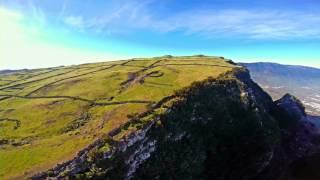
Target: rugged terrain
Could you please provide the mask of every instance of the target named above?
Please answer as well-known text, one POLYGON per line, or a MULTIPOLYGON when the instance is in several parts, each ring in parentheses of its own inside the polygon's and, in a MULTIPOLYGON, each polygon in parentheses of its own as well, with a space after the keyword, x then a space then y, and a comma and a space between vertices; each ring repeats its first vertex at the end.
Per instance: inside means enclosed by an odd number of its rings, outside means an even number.
POLYGON ((0 178, 9 179, 20 179, 30 177, 34 179, 56 178, 97 179, 222 179, 226 180, 239 179, 288 179, 297 177, 292 170, 292 166, 297 160, 318 151, 318 130, 307 117, 303 105, 297 98, 288 94, 276 102, 251 79, 248 70, 224 58, 199 56, 177 57, 167 56, 148 59, 138 59, 44 69, 15 71, 1 73, 0 102, 0 126, 1 130, 0 159, 0 178))
POLYGON ((281 98, 284 94, 288 93, 292 94, 296 96, 303 102, 306 107, 306 111, 310 114, 320 116, 320 69, 310 67, 300 66, 285 65, 272 63, 241 63, 249 69, 253 79, 255 81, 273 97, 273 99, 277 99, 281 98))
MULTIPOLYGON (((275 99, 281 98, 283 95, 289 92, 302 100, 303 106, 305 106, 307 113, 305 119, 317 127, 316 132, 320 127, 320 69, 310 67, 286 65, 271 63, 240 63, 249 69, 253 79, 266 91, 275 99)), ((318 168, 320 165, 320 155, 319 150, 299 159, 292 164, 292 172, 297 179, 306 180, 320 179, 320 175, 318 168)), ((296 132, 300 138, 305 136, 301 136, 301 135, 299 130, 294 132, 296 132)), ((305 137, 302 141, 309 142, 305 137)), ((313 147, 308 149, 314 149, 313 147)))

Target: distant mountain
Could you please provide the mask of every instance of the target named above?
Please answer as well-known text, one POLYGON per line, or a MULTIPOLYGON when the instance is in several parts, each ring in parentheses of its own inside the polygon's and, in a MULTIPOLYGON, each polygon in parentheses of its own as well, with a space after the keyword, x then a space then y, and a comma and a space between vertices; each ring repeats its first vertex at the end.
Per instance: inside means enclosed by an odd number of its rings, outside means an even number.
POLYGON ((258 83, 275 99, 281 98, 284 94, 289 93, 294 95, 301 99, 307 109, 307 112, 314 115, 320 115, 320 69, 310 67, 300 66, 285 65, 273 63, 239 63, 245 66, 250 70, 252 78, 258 83))
POLYGON ((9 70, 6 69, 4 70, 0 70, 0 74, 6 74, 15 73, 29 71, 27 69, 15 70, 11 70, 7 69, 9 70))

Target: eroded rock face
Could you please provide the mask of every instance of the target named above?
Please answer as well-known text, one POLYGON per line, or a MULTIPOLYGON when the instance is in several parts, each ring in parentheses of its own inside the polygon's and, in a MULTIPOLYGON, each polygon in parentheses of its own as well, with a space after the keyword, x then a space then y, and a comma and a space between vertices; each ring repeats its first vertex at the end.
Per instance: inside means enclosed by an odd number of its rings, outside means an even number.
MULTIPOLYGON (((281 114, 279 111, 285 112, 285 116, 281 115, 277 117, 281 125, 285 121, 286 126, 282 126, 281 133, 281 145, 277 151, 278 156, 274 159, 269 168, 259 177, 270 177, 268 179, 279 179, 283 180, 290 179, 296 179, 297 173, 301 171, 307 164, 301 166, 301 162, 305 159, 319 152, 319 130, 317 126, 311 121, 309 116, 305 113, 305 109, 300 101, 295 97, 287 93, 285 96, 275 102, 277 108, 281 110, 277 111, 278 115, 281 114), (277 174, 276 176, 272 176, 272 174, 277 174)), ((306 176, 302 175, 302 179, 305 179, 306 176)))
POLYGON ((277 122, 267 113, 271 107, 272 103, 271 99, 266 99, 260 98, 265 95, 263 91, 253 92, 258 89, 252 81, 249 87, 248 82, 241 82, 235 79, 227 79, 217 80, 219 81, 211 80, 196 84, 186 91, 180 92, 183 100, 173 106, 170 113, 166 114, 161 117, 162 127, 149 135, 157 139, 157 148, 149 159, 138 168, 132 179, 153 179, 153 178, 166 179, 252 179, 258 175, 269 163, 273 157, 273 151, 276 145, 277 138, 279 140, 277 122))
POLYGON ((311 154, 316 150, 318 145, 317 140, 319 135, 318 131, 320 130, 316 126, 310 119, 305 112, 305 109, 301 102, 295 97, 287 93, 284 97, 276 101, 277 106, 283 109, 289 116, 289 118, 293 119, 295 123, 291 126, 286 129, 283 129, 283 138, 286 138, 287 146, 285 147, 287 150, 291 160, 293 161, 297 159, 302 158, 311 154))
POLYGON ((277 106, 278 106, 286 111, 290 117, 291 118, 297 121, 301 121, 306 120, 306 116, 305 109, 301 101, 295 97, 289 94, 286 94, 280 99, 275 102, 277 106))

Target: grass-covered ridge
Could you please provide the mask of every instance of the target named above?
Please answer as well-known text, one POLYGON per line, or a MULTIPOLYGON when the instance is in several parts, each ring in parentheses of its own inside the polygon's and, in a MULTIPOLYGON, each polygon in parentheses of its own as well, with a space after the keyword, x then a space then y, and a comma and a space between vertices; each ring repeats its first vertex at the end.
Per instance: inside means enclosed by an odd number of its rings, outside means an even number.
MULTIPOLYGON (((237 67, 223 58, 202 56, 177 57, 165 56, 156 58, 142 59, 133 59, 129 60, 61 67, 44 69, 26 70, 4 74, 0 74, 0 178, 22 177, 48 169, 75 156, 78 151, 84 148, 99 138, 109 133, 127 122, 133 114, 140 114, 164 98, 171 95, 176 91, 189 86, 196 81, 201 81, 210 77, 214 78, 237 67)), ((122 132, 113 138, 121 138, 122 132)))

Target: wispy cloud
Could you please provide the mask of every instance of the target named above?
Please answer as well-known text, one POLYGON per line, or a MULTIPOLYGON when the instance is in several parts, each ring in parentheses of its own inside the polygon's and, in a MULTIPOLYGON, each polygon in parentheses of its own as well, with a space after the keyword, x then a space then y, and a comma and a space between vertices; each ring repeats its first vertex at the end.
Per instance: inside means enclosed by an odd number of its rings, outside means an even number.
POLYGON ((53 22, 64 23, 67 28, 73 28, 80 31, 86 31, 109 34, 116 33, 132 33, 146 31, 150 31, 160 33, 182 32, 185 36, 200 36, 206 38, 224 38, 265 39, 303 39, 320 38, 320 12, 314 11, 309 11, 296 8, 277 9, 276 5, 272 8, 257 6, 257 9, 239 6, 232 9, 222 5, 221 8, 217 8, 198 6, 197 5, 202 3, 195 3, 195 6, 187 8, 173 10, 169 8, 171 0, 166 1, 146 0, 129 0, 121 1, 117 0, 101 1, 93 3, 79 3, 74 0, 62 0, 60 3, 50 3, 44 1, 41 3, 34 3, 33 0, 28 0, 29 3, 20 3, 20 7, 28 6, 33 18, 38 24, 43 25, 49 24, 53 22), (164 4, 168 6, 163 9, 164 4), (56 5, 52 8, 52 4, 56 5), (161 3, 162 7, 159 7, 161 3))
POLYGON ((64 18, 64 22, 69 25, 72 26, 77 27, 75 28, 83 29, 85 26, 82 16, 68 16, 64 18))
POLYGON ((239 37, 253 39, 281 39, 304 38, 320 38, 320 13, 310 13, 295 11, 259 10, 227 9, 216 10, 210 9, 203 9, 199 10, 195 9, 175 12, 168 17, 162 16, 156 16, 156 2, 152 1, 147 1, 143 3, 136 1, 128 1, 115 9, 102 14, 86 17, 77 15, 73 15, 65 17, 65 23, 71 26, 81 29, 94 29, 98 32, 104 32, 113 30, 115 32, 131 31, 137 29, 151 30, 156 32, 165 33, 176 31, 181 31, 188 35, 199 35, 207 38, 224 37, 239 37))
POLYGON ((35 5, 33 1, 31 1, 33 0, 29 1, 29 6, 31 10, 33 18, 36 20, 39 25, 43 26, 47 24, 47 19, 46 15, 43 11, 42 8, 39 7, 35 5))
POLYGON ((212 11, 208 10, 206 11, 193 11, 180 13, 166 19, 155 20, 151 19, 145 26, 153 27, 155 29, 164 32, 169 32, 178 30, 183 31, 187 34, 199 34, 203 36, 211 38, 224 36, 225 37, 240 37, 254 39, 281 39, 304 38, 320 38, 320 14, 308 14, 300 12, 290 12, 268 11, 229 10, 212 11))
POLYGON ((59 19, 64 16, 67 9, 68 1, 69 0, 63 0, 62 6, 59 13, 58 17, 59 19))
POLYGON ((107 32, 120 32, 122 33, 126 31, 131 31, 130 27, 131 28, 143 28, 146 23, 144 22, 152 22, 149 19, 150 14, 148 6, 155 1, 151 0, 142 2, 133 0, 134 1, 127 1, 123 3, 117 3, 114 7, 110 9, 106 8, 102 14, 98 12, 95 14, 90 16, 81 14, 71 14, 63 18, 64 23, 69 26, 77 28, 80 30, 93 30, 96 32, 104 33, 107 32), (148 21, 145 20, 148 19, 148 21))

